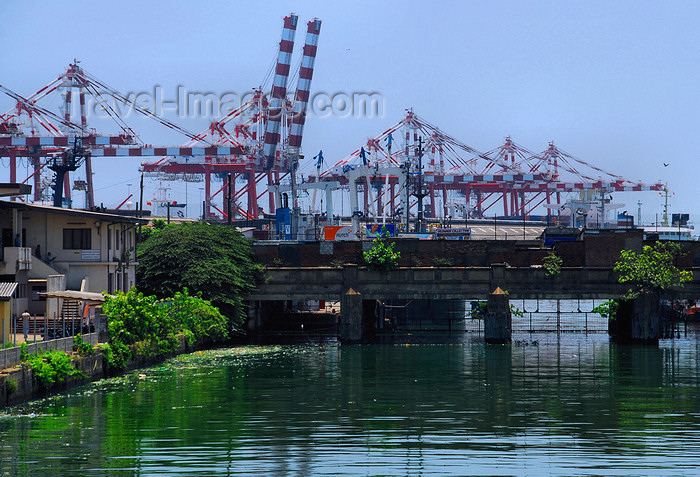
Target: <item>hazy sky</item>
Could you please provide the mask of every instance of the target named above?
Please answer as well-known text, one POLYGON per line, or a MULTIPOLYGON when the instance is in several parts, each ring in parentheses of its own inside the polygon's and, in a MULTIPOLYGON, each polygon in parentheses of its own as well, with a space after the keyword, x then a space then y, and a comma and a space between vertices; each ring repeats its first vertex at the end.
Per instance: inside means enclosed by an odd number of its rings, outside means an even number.
MULTIPOLYGON (((262 83, 276 55, 283 17, 293 11, 299 15, 296 51, 301 50, 307 21, 316 16, 323 21, 312 91, 329 93, 379 92, 384 99, 384 117, 308 117, 303 146, 308 158, 322 148, 327 162, 334 163, 400 119, 411 106, 419 115, 477 150, 488 151, 502 144, 505 135, 532 151, 543 151, 550 140, 569 153, 634 181, 669 183, 672 211, 691 212, 700 224, 696 163, 700 152, 700 2, 601 1, 385 2, 223 2, 124 1, 116 2, 58 1, 0 2, 3 47, 0 56, 0 83, 26 96, 58 76, 75 57, 87 71, 122 92, 152 91, 158 85, 166 97, 173 97, 178 84, 192 91, 242 94, 262 83)), ((115 207, 138 184, 139 159, 95 159, 96 202, 115 207)), ((131 119, 127 120, 148 144, 177 145, 186 140, 158 125, 131 119)), ((663 210, 658 192, 616 195, 615 202, 626 202, 635 216, 637 199, 642 201, 644 222, 663 210)), ((202 184, 170 183, 173 200, 200 202, 202 184)), ((192 132, 205 128, 212 118, 170 118, 192 132)), ((149 181, 145 197, 151 197, 158 184, 149 181)), ((0 100, 3 112, 13 106, 5 95, 0 100)), ((8 180, 7 167, 3 167, 1 180, 8 180)))

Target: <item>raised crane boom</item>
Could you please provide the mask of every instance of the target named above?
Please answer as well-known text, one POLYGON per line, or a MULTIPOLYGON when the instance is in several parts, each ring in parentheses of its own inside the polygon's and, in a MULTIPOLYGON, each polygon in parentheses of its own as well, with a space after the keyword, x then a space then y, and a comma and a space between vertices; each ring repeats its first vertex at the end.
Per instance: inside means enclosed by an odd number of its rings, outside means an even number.
POLYGON ((321 24, 321 20, 315 18, 307 23, 307 32, 297 86, 295 94, 295 103, 294 113, 289 138, 290 154, 298 154, 301 146, 303 131, 308 103, 310 95, 310 87, 313 76, 316 55, 321 24))
POLYGON ((277 143, 279 142, 281 123, 284 112, 286 94, 295 34, 298 20, 298 15, 292 14, 284 18, 284 23, 275 72, 268 111, 268 117, 265 134, 263 153, 264 159, 266 163, 265 170, 270 170, 274 166, 277 143))

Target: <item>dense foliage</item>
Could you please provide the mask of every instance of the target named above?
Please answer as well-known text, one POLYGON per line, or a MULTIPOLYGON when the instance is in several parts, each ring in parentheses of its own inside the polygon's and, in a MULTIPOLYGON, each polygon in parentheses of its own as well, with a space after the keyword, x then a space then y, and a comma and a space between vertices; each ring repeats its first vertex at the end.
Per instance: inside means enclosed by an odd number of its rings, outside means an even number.
POLYGON ((262 268, 254 263, 250 242, 232 227, 213 225, 201 222, 190 223, 172 224, 158 231, 140 245, 138 250, 139 264, 137 268, 137 277, 140 290, 148 295, 155 295, 160 298, 172 297, 184 287, 188 287, 195 294, 200 293, 230 319, 234 326, 240 326, 245 321, 244 298, 256 285, 261 276, 262 268))
POLYGON ((400 252, 394 251, 395 244, 396 243, 380 239, 375 239, 373 247, 363 253, 364 260, 367 264, 369 269, 373 271, 386 272, 396 269, 398 266, 398 261, 400 258, 400 252))
POLYGON ((231 332, 238 332, 237 328, 229 331, 227 318, 221 314, 219 310, 208 301, 203 299, 201 291, 197 296, 189 296, 188 289, 184 288, 182 292, 175 293, 173 299, 166 301, 168 312, 173 318, 175 325, 180 332, 192 332, 192 342, 200 344, 208 344, 220 342, 229 338, 231 332))
POLYGON ((692 272, 680 270, 673 263, 675 258, 680 255, 681 249, 679 244, 671 242, 656 242, 653 246, 645 245, 640 253, 628 250, 621 251, 620 259, 615 265, 614 270, 620 273, 619 283, 630 283, 629 291, 621 298, 626 299, 633 299, 642 294, 649 293, 660 293, 672 287, 682 287, 685 282, 692 281, 692 272))
POLYGON ((141 230, 141 241, 144 241, 148 239, 158 232, 166 227, 166 221, 163 219, 154 219, 151 225, 144 226, 141 230))
POLYGON ((211 344, 225 341, 230 335, 228 319, 222 315, 216 307, 199 296, 191 296, 186 288, 181 292, 176 292, 174 297, 159 301, 155 296, 147 296, 133 289, 126 293, 119 292, 113 297, 107 296, 103 308, 108 318, 109 344, 102 346, 105 357, 112 368, 119 369, 125 367, 127 361, 135 352, 143 356, 160 356, 174 351, 178 344, 177 334, 185 334, 190 344, 211 344))
MULTIPOLYGON (((108 318, 108 325, 109 345, 114 356, 110 363, 117 367, 124 367, 127 359, 131 356, 131 345, 138 345, 138 353, 145 356, 155 356, 174 351, 178 344, 172 319, 166 312, 165 308, 159 305, 156 296, 146 296, 132 289, 128 293, 118 292, 115 298, 107 296, 103 309, 108 318)), ((108 351, 107 356, 109 361, 112 357, 108 351)))
POLYGON ((72 364, 72 359, 69 355, 62 351, 53 350, 42 353, 26 356, 24 360, 32 370, 33 381, 45 389, 49 388, 54 383, 63 381, 68 377, 85 377, 84 373, 77 369, 72 364))

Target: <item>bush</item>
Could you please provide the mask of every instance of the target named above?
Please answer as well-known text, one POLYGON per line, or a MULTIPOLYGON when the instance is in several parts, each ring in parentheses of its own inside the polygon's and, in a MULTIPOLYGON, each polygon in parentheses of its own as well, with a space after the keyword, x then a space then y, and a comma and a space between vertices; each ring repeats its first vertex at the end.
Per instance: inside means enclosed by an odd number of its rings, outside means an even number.
POLYGON ((557 276, 561 274, 561 268, 563 261, 561 257, 557 255, 554 251, 550 251, 543 259, 543 266, 545 273, 545 278, 552 278, 557 276))
POLYGON ((43 353, 30 355, 25 361, 32 370, 33 381, 41 387, 47 389, 55 383, 64 381, 68 377, 73 377, 84 378, 85 374, 77 369, 73 366, 71 357, 62 351, 53 350, 43 353))
MULTIPOLYGON (((191 332, 194 342, 201 344, 215 343, 224 341, 229 338, 228 320, 209 301, 202 299, 200 292, 197 296, 188 295, 188 289, 184 288, 182 292, 176 293, 172 300, 167 300, 168 312, 172 318, 176 329, 180 332, 191 332)), ((234 329, 233 331, 239 332, 242 330, 234 329)))
POLYGON ((82 355, 92 355, 95 353, 94 346, 90 343, 84 341, 82 336, 79 332, 74 338, 73 343, 73 351, 80 353, 82 355))
POLYGON ((132 345, 139 344, 139 352, 146 356, 155 356, 174 351, 177 345, 177 341, 173 319, 159 303, 155 296, 146 296, 132 288, 128 293, 118 292, 115 297, 106 296, 103 310, 108 318, 108 332, 111 351, 114 355, 111 360, 116 367, 124 367, 126 360, 133 357, 131 350, 132 345))
POLYGON ((209 344, 220 343, 228 339, 232 332, 241 332, 238 328, 231 329, 230 320, 208 301, 203 299, 200 292, 197 296, 191 296, 185 287, 182 292, 176 292, 174 297, 159 301, 155 296, 145 296, 133 289, 126 293, 120 292, 114 297, 107 296, 103 309, 108 318, 109 343, 101 346, 105 360, 111 369, 123 369, 130 358, 134 358, 133 351, 144 356, 159 356, 175 351, 178 343, 177 334, 182 334, 189 344, 209 344))
POLYGON ((125 368, 129 349, 125 345, 119 353, 115 353, 113 347, 108 343, 99 343, 96 348, 102 351, 103 359, 106 361, 108 370, 118 371, 125 368))
POLYGON ((363 255, 364 259, 367 264, 369 269, 373 271, 388 272, 397 268, 400 257, 400 252, 395 252, 394 249, 395 243, 385 241, 375 238, 373 247, 369 250, 364 252, 363 255))

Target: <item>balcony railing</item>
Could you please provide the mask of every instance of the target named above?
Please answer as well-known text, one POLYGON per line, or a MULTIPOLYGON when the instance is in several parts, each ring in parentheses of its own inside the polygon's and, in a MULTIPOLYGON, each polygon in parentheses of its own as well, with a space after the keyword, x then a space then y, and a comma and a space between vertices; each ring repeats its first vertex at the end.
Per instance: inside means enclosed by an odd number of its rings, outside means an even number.
POLYGON ((31 270, 32 266, 32 249, 25 247, 4 247, 3 252, 3 261, 6 267, 17 264, 17 270, 31 270))

